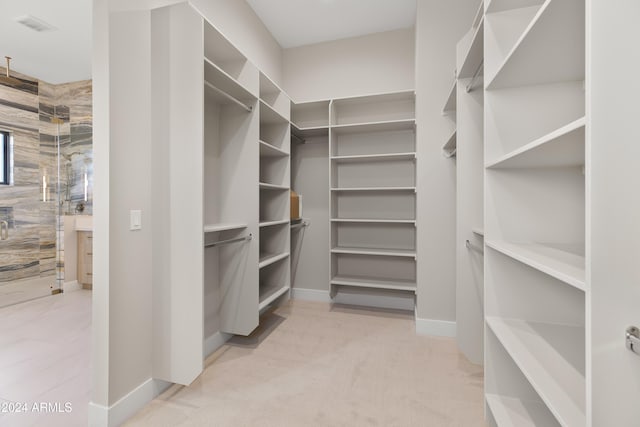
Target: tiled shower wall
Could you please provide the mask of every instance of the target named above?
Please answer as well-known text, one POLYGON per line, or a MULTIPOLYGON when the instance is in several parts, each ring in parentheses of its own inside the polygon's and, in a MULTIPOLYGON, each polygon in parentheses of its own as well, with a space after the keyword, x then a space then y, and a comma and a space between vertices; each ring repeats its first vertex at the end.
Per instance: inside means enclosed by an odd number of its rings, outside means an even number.
POLYGON ((92 214, 91 194, 93 175, 91 124, 91 81, 87 81, 58 85, 39 82, 26 76, 20 76, 13 82, 0 81, 0 129, 10 131, 13 139, 13 185, 0 187, 0 220, 8 220, 10 227, 9 240, 0 241, 0 285, 19 279, 52 276, 57 272, 60 279, 63 269, 63 255, 56 252, 56 240, 62 237, 56 192, 58 166, 56 160, 58 134, 60 138, 61 163, 60 168, 62 205, 60 213, 70 209, 74 211, 78 202, 85 200, 85 173, 87 178, 88 201, 85 205, 84 214, 92 214), (54 116, 63 120, 60 124, 51 122, 54 116), (47 185, 45 190, 43 178, 47 185))

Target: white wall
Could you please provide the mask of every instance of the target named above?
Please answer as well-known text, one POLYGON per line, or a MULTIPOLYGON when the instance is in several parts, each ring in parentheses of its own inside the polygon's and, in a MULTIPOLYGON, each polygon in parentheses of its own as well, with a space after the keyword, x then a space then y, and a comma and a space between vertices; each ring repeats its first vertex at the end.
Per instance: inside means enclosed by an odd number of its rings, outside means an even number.
MULTIPOLYGON (((416 110, 418 126, 417 132, 418 180, 418 240, 417 244, 418 262, 418 285, 417 318, 428 321, 455 321, 455 277, 456 213, 455 209, 456 191, 456 171, 455 161, 443 157, 440 150, 451 130, 449 120, 442 115, 441 111, 454 79, 456 44, 471 26, 473 18, 479 4, 478 0, 441 1, 417 0, 416 40, 416 91, 417 95, 416 110)), ((427 327, 423 332, 430 333, 427 327)))
POLYGON ((282 66, 283 74, 283 88, 295 102, 319 100, 365 94, 388 92, 414 88, 414 29, 405 29, 293 48, 284 50, 282 66))

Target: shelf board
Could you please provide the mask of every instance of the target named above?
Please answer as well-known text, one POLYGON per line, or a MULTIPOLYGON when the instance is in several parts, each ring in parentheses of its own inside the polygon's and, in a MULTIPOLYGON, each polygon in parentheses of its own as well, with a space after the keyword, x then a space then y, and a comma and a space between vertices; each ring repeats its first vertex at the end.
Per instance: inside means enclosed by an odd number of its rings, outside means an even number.
POLYGON ((493 162, 486 165, 487 168, 525 168, 548 167, 567 167, 585 165, 585 117, 582 117, 504 156, 493 162))
POLYGON ((289 252, 285 253, 275 254, 270 253, 266 253, 260 254, 259 261, 259 269, 261 269, 289 257, 289 252))
POLYGON ((286 219, 287 220, 269 221, 261 222, 259 223, 259 227, 261 228, 279 225, 288 224, 290 223, 290 220, 286 219))
POLYGON ((279 190, 277 191, 289 190, 289 186, 278 185, 260 182, 259 184, 259 188, 265 190, 279 190))
POLYGON ((526 401, 511 397, 502 396, 488 393, 485 397, 490 410, 498 426, 503 427, 525 427, 554 426, 559 425, 557 421, 549 411, 544 403, 533 401, 526 401))
POLYGON ((240 101, 249 101, 250 104, 258 98, 241 84, 209 59, 205 57, 204 60, 204 80, 209 83, 240 101))
POLYGON ((290 287, 285 285, 281 287, 270 287, 262 292, 259 297, 259 305, 258 309, 261 311, 277 299, 288 291, 289 291, 290 287))
POLYGON ((339 275, 332 278, 330 282, 333 285, 361 287, 380 289, 386 289, 408 291, 416 292, 417 287, 416 282, 408 280, 385 280, 371 277, 353 276, 341 276, 339 275))
POLYGON ((218 232, 231 230, 242 229, 247 228, 248 224, 238 223, 216 223, 212 224, 206 224, 204 227, 204 233, 214 232, 218 232))
POLYGON ((457 148, 457 130, 454 130, 445 143, 442 148, 443 152, 443 155, 447 158, 455 157, 456 156, 457 148))
POLYGON ((488 247, 559 280, 572 286, 582 291, 586 291, 585 268, 585 259, 584 255, 579 254, 578 246, 567 246, 560 248, 558 244, 557 246, 538 244, 519 244, 493 240, 489 240, 485 242, 488 247))
POLYGON ((585 30, 584 5, 584 0, 546 0, 506 57, 493 76, 488 76, 486 88, 490 90, 518 86, 532 85, 555 82, 585 80, 585 59, 584 34, 585 30))
POLYGON ((482 16, 473 36, 471 42, 458 73, 458 78, 472 78, 476 72, 482 65, 484 58, 484 16, 482 16))
POLYGON ((353 188, 331 188, 331 191, 338 191, 347 192, 345 191, 359 192, 372 191, 370 192, 379 191, 410 191, 415 192, 417 187, 355 187, 353 188))
POLYGON ((381 154, 359 155, 335 156, 330 157, 331 161, 342 162, 357 162, 376 161, 380 161, 407 160, 416 160, 416 152, 408 152, 406 153, 397 153, 381 154))
POLYGON ((329 131, 329 126, 303 127, 299 127, 295 124, 291 122, 291 128, 292 134, 296 136, 304 141, 306 138, 319 137, 328 137, 329 131))
POLYGON ((340 254, 366 255, 377 256, 402 257, 407 257, 416 259, 416 251, 414 250, 393 249, 371 248, 340 247, 334 247, 331 249, 331 253, 340 254))
POLYGON ((260 147, 260 156, 265 157, 288 157, 289 153, 283 150, 263 141, 259 141, 260 147))
POLYGON ((491 0, 488 4, 486 10, 486 14, 500 12, 508 10, 530 7, 542 4, 544 0, 491 0))
POLYGON ((350 219, 336 218, 332 218, 330 222, 339 223, 360 223, 383 224, 401 224, 416 225, 416 220, 410 219, 350 219))
POLYGON ((415 130, 415 118, 409 119, 386 121, 381 121, 349 124, 335 125, 331 125, 331 130, 338 134, 362 133, 379 132, 385 132, 407 130, 415 130))
POLYGON ((484 1, 481 1, 476 12, 472 25, 472 28, 477 28, 480 24, 484 16, 484 1))
POLYGON ((472 231, 475 234, 484 237, 484 230, 481 228, 473 228, 472 231))
POLYGON ((442 110, 443 115, 455 113, 457 106, 456 98, 457 86, 457 79, 455 79, 452 87, 449 92, 447 99, 442 110))
POLYGON ((487 317, 486 322, 513 360, 562 426, 586 426, 585 408, 586 386, 584 373, 585 355, 585 327, 525 321, 521 320, 487 317))
POLYGON ((260 123, 265 124, 288 124, 289 120, 276 111, 275 109, 261 99, 260 102, 260 123))

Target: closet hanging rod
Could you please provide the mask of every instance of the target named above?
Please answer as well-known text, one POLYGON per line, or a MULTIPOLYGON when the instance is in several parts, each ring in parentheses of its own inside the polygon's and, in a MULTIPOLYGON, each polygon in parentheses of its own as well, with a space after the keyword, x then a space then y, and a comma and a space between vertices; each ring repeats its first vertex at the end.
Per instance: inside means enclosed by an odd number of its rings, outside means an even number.
POLYGON ((471 92, 472 91, 476 81, 480 75, 481 70, 483 70, 484 63, 483 59, 478 66, 472 78, 471 82, 467 85, 465 89, 467 93, 471 92))
POLYGON ((219 94, 230 100, 248 112, 251 112, 253 108, 252 107, 247 105, 226 92, 222 90, 205 80, 204 83, 205 85, 219 94))
POLYGON ((476 251, 482 254, 484 254, 484 249, 473 244, 468 240, 466 240, 465 245, 467 249, 475 250, 476 251))
POLYGON ((303 221, 301 222, 296 224, 292 224, 291 226, 292 230, 294 228, 298 228, 307 227, 311 224, 307 221, 303 221))
POLYGON ((252 240, 252 234, 247 235, 249 236, 245 236, 237 238, 219 241, 210 243, 205 245, 204 247, 207 248, 216 247, 225 245, 233 243, 252 240))
POLYGON ((292 132, 291 135, 291 136, 295 138, 302 144, 306 144, 306 140, 296 134, 292 132))

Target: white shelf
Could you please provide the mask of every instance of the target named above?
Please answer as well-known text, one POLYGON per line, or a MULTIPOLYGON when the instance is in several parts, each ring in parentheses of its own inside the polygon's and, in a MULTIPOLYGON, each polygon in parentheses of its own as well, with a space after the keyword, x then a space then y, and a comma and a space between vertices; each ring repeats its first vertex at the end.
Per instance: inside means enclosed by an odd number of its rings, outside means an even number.
POLYGON ((252 101, 256 99, 256 96, 227 73, 206 57, 204 59, 204 80, 207 82, 240 101, 248 100, 252 101))
POLYGON ((567 245, 563 247, 539 244, 519 244, 502 241, 489 240, 485 242, 487 246, 520 262, 583 291, 586 291, 585 268, 585 258, 583 254, 584 249, 579 247, 578 245, 572 246, 567 245))
POLYGON ((265 254, 260 254, 259 261, 259 269, 261 269, 277 262, 281 260, 286 259, 289 255, 289 253, 274 254, 264 253, 265 254))
POLYGON ((288 124, 289 120, 276 111, 274 108, 262 100, 260 100, 260 120, 261 124, 288 124))
POLYGON ((377 256, 402 257, 407 257, 416 259, 416 251, 414 250, 391 249, 369 248, 338 247, 334 247, 331 249, 331 253, 338 254, 366 255, 377 256))
POLYGON ((584 0, 546 0, 506 57, 493 76, 488 76, 486 88, 490 90, 516 86, 523 86, 555 82, 584 80, 585 74, 584 19, 584 0))
POLYGON ((442 148, 443 152, 443 155, 448 158, 450 158, 456 156, 457 148, 457 130, 454 130, 445 143, 442 148))
POLYGON ((287 219, 286 220, 270 221, 260 222, 259 225, 260 228, 273 226, 285 224, 289 224, 291 220, 287 219))
POLYGON ((472 231, 475 234, 484 237, 484 230, 480 228, 473 228, 472 231))
POLYGON ((486 401, 496 422, 499 427, 536 427, 543 426, 547 427, 560 425, 544 404, 536 401, 524 401, 516 398, 501 396, 494 394, 486 394, 486 401))
POLYGON ((319 137, 327 137, 329 132, 329 126, 303 127, 299 127, 293 123, 291 123, 292 134, 298 137, 303 140, 306 138, 319 137))
POLYGON ((285 285, 281 287, 272 287, 265 290, 261 293, 259 299, 260 299, 259 306, 259 311, 261 311, 277 299, 288 291, 291 287, 285 285))
POLYGON ((415 119, 402 119, 404 120, 381 121, 360 123, 340 125, 334 125, 330 128, 337 134, 361 133, 378 132, 387 132, 405 130, 415 130, 415 119))
POLYGON ((406 219, 408 220, 390 219, 353 219, 333 218, 330 222, 339 223, 360 223, 383 224, 409 224, 415 226, 417 220, 406 219))
POLYGON ((452 88, 450 90, 442 111, 443 115, 448 114, 455 113, 457 106, 456 98, 457 86, 457 79, 455 79, 452 88))
POLYGON ((405 191, 410 191, 415 192, 417 187, 355 187, 353 188, 331 188, 331 191, 340 191, 344 192, 348 191, 357 192, 372 191, 370 192, 381 191, 392 191, 396 192, 405 191))
POLYGON ((524 8, 538 5, 542 4, 544 0, 492 0, 487 4, 486 14, 499 12, 514 9, 524 8))
POLYGON ((382 280, 378 278, 354 276, 336 276, 331 279, 331 284, 336 285, 382 289, 409 291, 415 292, 417 288, 415 281, 403 280, 382 280))
POLYGON ((247 228, 248 224, 236 223, 218 223, 214 224, 206 224, 204 227, 204 233, 217 232, 232 230, 241 229, 247 228))
POLYGON ((260 147, 260 156, 269 157, 288 157, 289 153, 263 141, 259 141, 260 147))
POLYGON ((379 161, 383 161, 390 160, 388 161, 399 160, 416 160, 416 152, 408 152, 406 153, 396 153, 382 154, 360 155, 332 156, 330 159, 337 162, 354 162, 379 161))
POLYGON ((547 167, 564 167, 585 165, 585 117, 582 117, 504 156, 493 162, 486 165, 487 168, 524 168, 547 167))
POLYGON ((480 20, 480 22, 476 29, 471 41, 469 48, 464 58, 463 63, 458 72, 458 78, 472 78, 482 64, 484 59, 484 15, 480 20))
POLYGON ((584 359, 585 331, 584 327, 532 322, 521 320, 486 317, 488 325, 552 413, 562 426, 586 426, 585 410, 586 388, 584 372, 584 359), (557 350, 563 348, 562 354, 557 350))
POLYGON ((289 190, 289 186, 278 185, 260 182, 259 184, 259 188, 265 190, 279 190, 277 191, 289 190))

